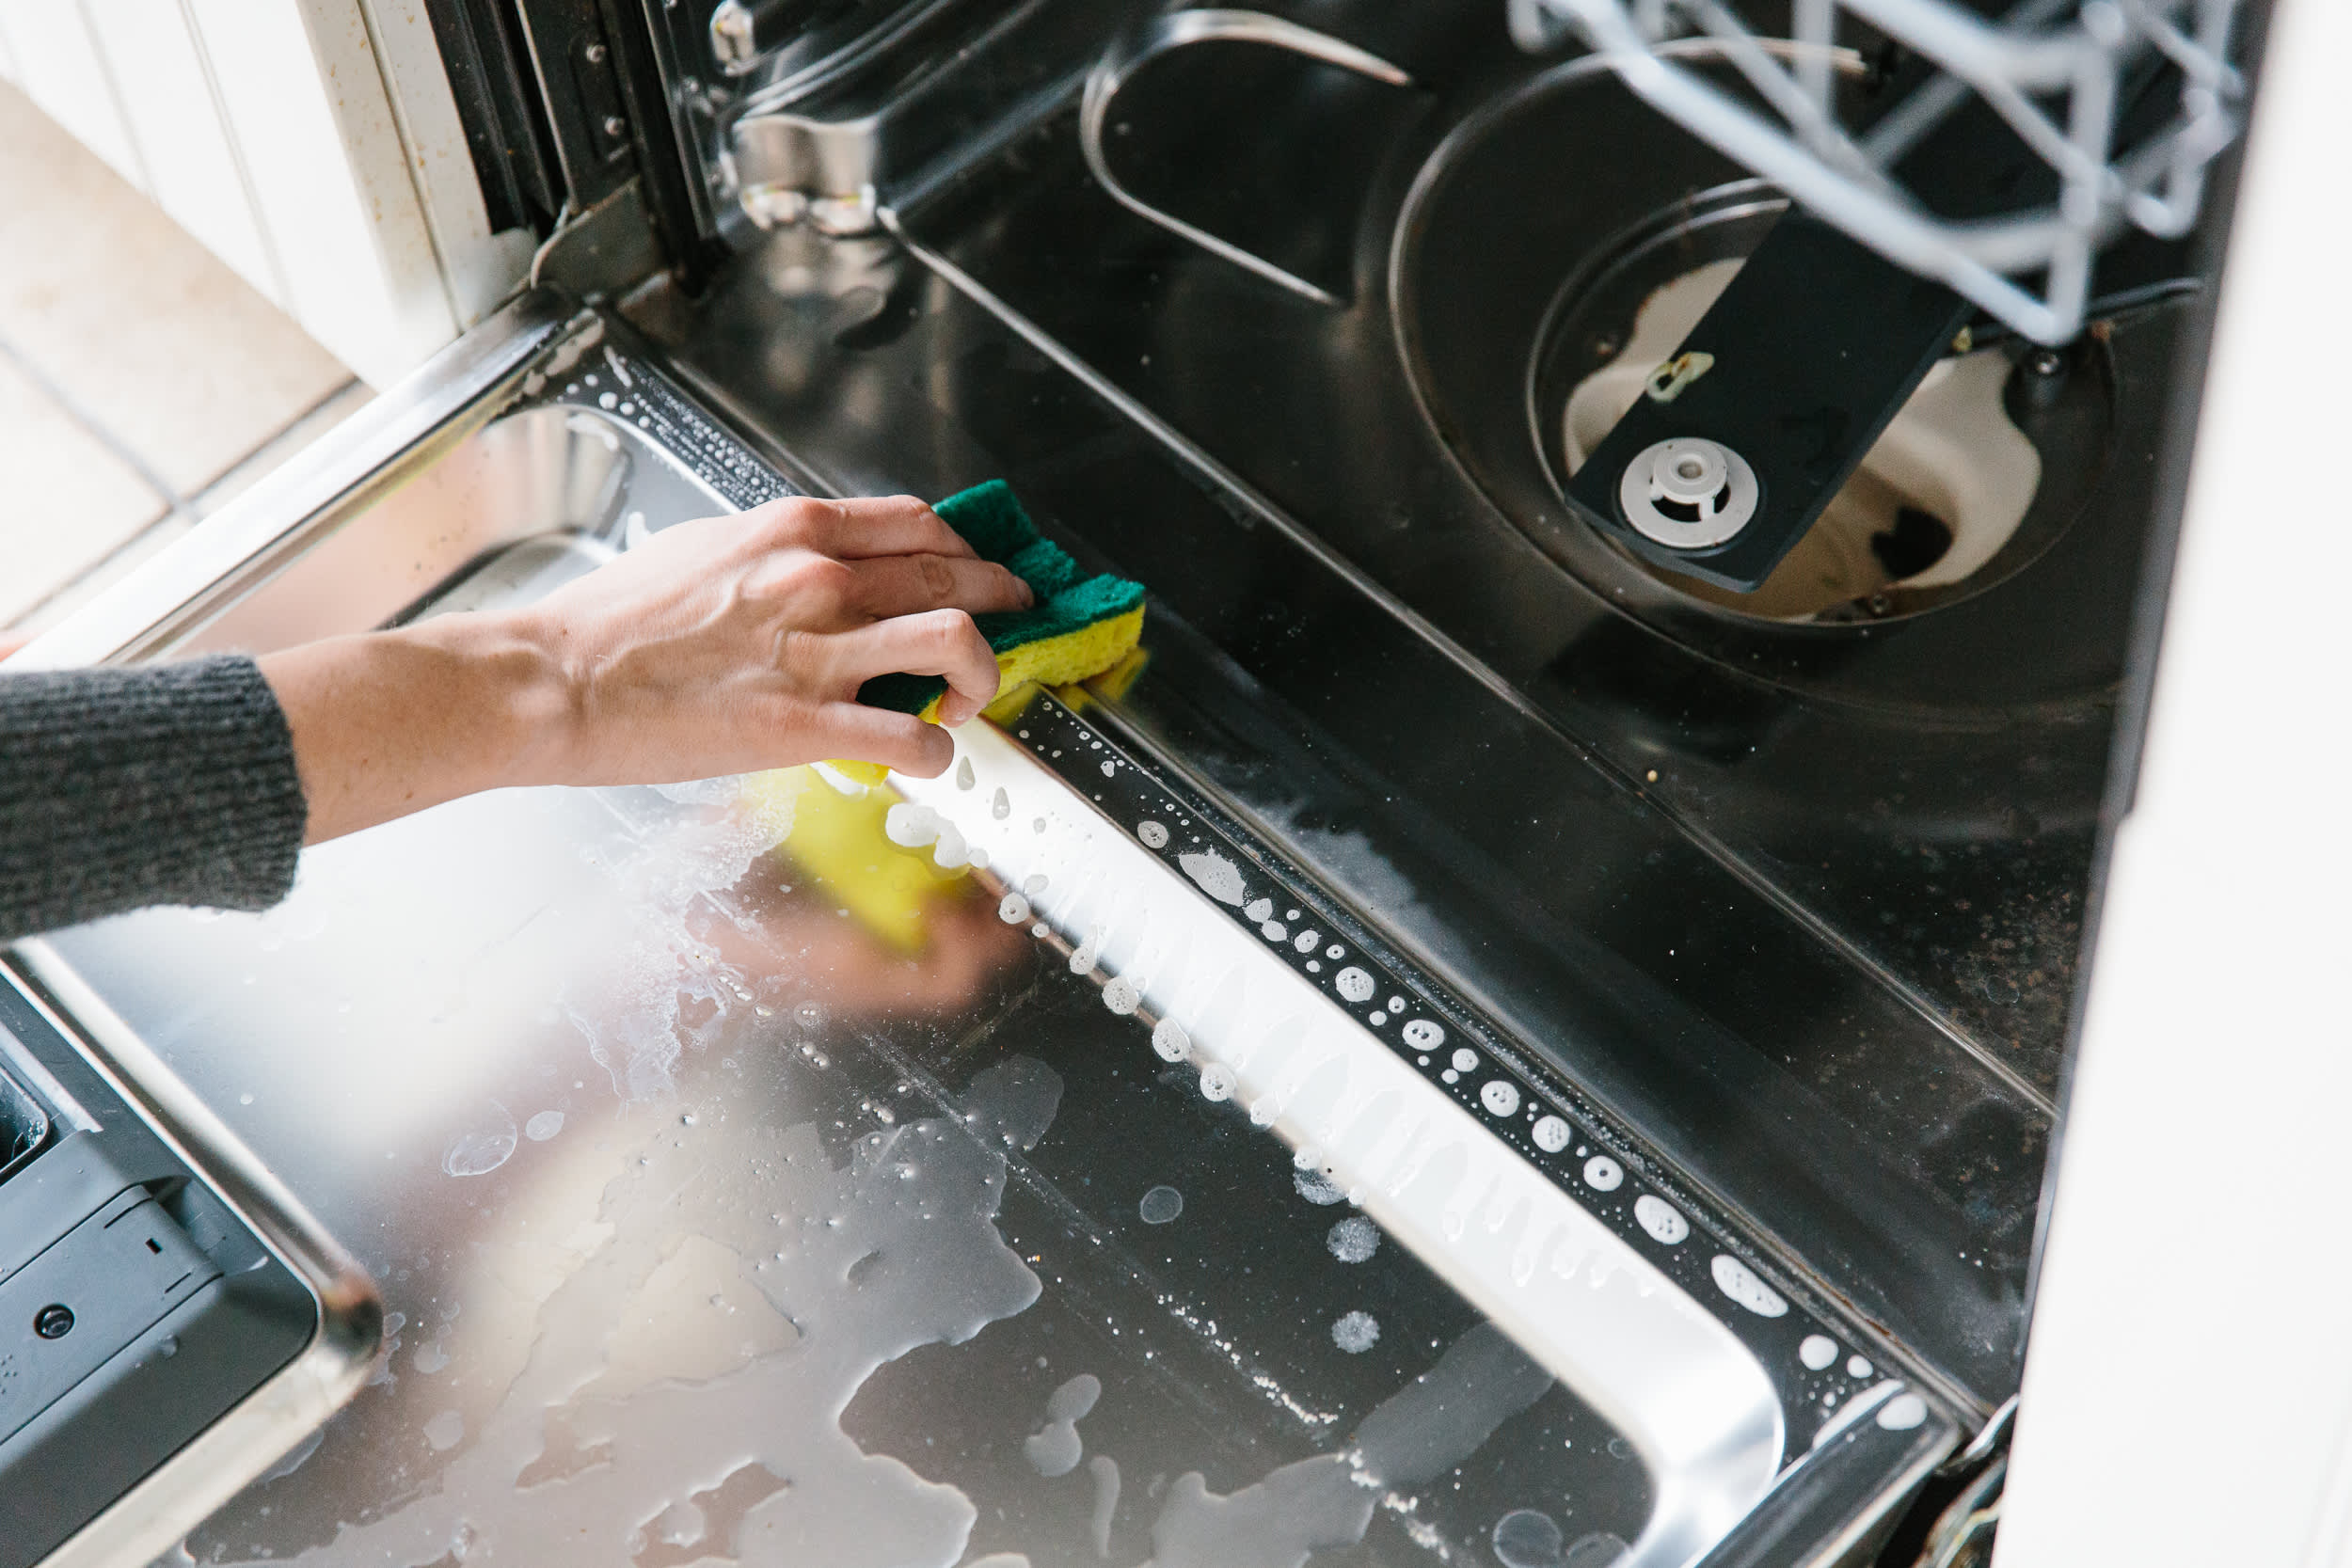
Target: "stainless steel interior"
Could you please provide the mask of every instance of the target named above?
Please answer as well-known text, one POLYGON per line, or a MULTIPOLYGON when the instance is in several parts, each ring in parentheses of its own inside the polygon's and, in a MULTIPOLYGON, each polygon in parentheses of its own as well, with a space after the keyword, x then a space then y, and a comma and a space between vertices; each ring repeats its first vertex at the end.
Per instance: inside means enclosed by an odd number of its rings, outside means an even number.
MULTIPOLYGON (((803 1562, 1841 1562, 2017 1381, 2038 1214, 2126 639, 2195 283, 2169 272, 2063 354, 1979 340, 1936 382, 1966 389, 1964 451, 1884 463, 1790 594, 1736 601, 1632 562, 1561 503, 1600 385, 1638 373, 1645 306, 1737 262, 1779 203, 1585 59, 1523 54, 1490 0, 1284 11, 903 0, 852 8, 674 99, 697 220, 733 253, 693 286, 651 277, 604 313, 529 295, 323 453, 148 567, 41 645, 56 660, 251 646, 537 594, 677 518, 803 489, 933 494, 1005 476, 1081 558, 1152 585, 1145 667, 963 736, 961 771, 904 792, 991 860, 943 893, 913 849, 843 853, 886 806, 817 780, 479 798, 310 853, 294 898, 266 917, 156 911, 61 935, 31 956, 157 1052, 364 1257, 397 1320, 380 1377, 321 1439, 190 1540, 196 1560, 437 1563, 490 1555, 803 1562), (1857 556, 1906 502, 1940 517, 1951 544, 1908 569, 1857 556), (1443 1029, 1443 1050, 1406 1049, 1402 1022, 1443 1029)), ((665 70, 691 71, 703 13, 670 9, 665 70)))
MULTIPOLYGON (((106 1008, 293 1186, 382 1284, 389 1350, 374 1381, 333 1423, 188 1540, 193 1560, 427 1564, 469 1559, 683 1561, 1284 1564, 1321 1562, 1683 1563, 1867 1439, 1867 1491, 1934 1463, 1956 1432, 1942 1389, 1781 1269, 1778 1253, 1375 935, 1312 879, 1195 794, 1164 758, 1044 695, 1005 728, 966 731, 955 771, 908 791, 989 856, 986 870, 927 894, 919 952, 888 942, 849 911, 924 855, 880 843, 882 799, 850 800, 811 773, 651 790, 513 790, 458 802, 306 852, 294 895, 266 915, 155 910, 61 933, 26 949, 39 971, 106 1008)), ((533 372, 449 415, 462 440, 421 446, 290 531, 246 527, 251 561, 227 560, 210 538, 85 624, 79 636, 165 652, 280 643, 543 591, 650 531, 782 486, 596 325, 574 326, 533 372), (137 610, 174 600, 209 608, 154 631, 137 610)))

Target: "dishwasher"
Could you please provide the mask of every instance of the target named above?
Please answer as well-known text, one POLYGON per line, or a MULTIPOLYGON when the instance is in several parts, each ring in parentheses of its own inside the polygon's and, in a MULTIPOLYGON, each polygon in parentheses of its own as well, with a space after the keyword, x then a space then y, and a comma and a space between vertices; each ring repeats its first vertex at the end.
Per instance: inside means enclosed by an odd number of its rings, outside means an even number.
POLYGON ((938 778, 865 785, 825 766, 657 788, 497 791, 305 850, 293 895, 266 914, 154 909, 19 942, 0 990, 1 1297, 26 1309, 0 1340, 0 1561, 1255 1568, 1432 1562, 1543 1568, 1959 1563, 1951 1520, 1984 1512, 2017 1386, 2128 641, 2177 493, 2261 7, 2035 5, 1995 17, 1929 0, 1717 8, 1586 0, 1305 1, 1255 11, 1059 0, 443 0, 429 10, 488 199, 557 211, 526 289, 421 370, 23 655, 49 666, 247 651, 530 598, 681 522, 795 494, 946 493, 1005 478, 1079 562, 1149 585, 1141 648, 1084 686, 1009 693, 938 778))

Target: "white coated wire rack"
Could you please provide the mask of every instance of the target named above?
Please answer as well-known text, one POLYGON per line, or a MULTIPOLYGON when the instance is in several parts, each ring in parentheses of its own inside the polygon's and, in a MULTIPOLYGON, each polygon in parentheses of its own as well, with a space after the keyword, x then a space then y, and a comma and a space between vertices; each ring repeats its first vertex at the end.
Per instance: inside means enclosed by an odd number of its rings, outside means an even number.
POLYGON ((2207 165, 2237 135, 2245 84, 2225 57, 2239 0, 2026 0, 1994 23, 1942 0, 1794 0, 1790 41, 1762 39, 1740 19, 1735 0, 1508 0, 1513 35, 1525 48, 1545 48, 1572 28, 1646 102, 1852 237, 1910 270, 1940 280, 2027 337, 2056 345, 2080 331, 2095 251, 2128 225, 2166 238, 2185 234, 2199 216, 2207 165), (2050 205, 1963 222, 1941 218, 1889 171, 1974 93, 2058 175, 2058 198, 2050 205), (1939 71, 1865 130, 1845 123, 1832 92, 1840 11, 1935 65, 1939 71), (2159 128, 2116 146, 2119 81, 2153 49, 2178 69, 2178 111, 2159 128), (1762 106, 1737 98, 1660 46, 1696 32, 1713 40, 1762 106))

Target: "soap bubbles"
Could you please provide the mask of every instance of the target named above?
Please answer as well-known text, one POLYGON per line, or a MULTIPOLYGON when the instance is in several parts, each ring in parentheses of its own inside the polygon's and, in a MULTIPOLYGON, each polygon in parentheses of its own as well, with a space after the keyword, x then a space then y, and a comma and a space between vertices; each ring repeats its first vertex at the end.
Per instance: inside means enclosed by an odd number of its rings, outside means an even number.
POLYGON ((1335 1321, 1331 1329, 1332 1340, 1341 1351, 1350 1354, 1361 1354, 1373 1348, 1380 1337, 1379 1324, 1370 1313, 1360 1310, 1351 1310, 1335 1321))
POLYGON ((1330 1228, 1327 1238, 1327 1245, 1332 1256, 1343 1263, 1356 1264, 1369 1260, 1377 1250, 1380 1235, 1373 1221, 1361 1215, 1352 1215, 1341 1220, 1330 1228))

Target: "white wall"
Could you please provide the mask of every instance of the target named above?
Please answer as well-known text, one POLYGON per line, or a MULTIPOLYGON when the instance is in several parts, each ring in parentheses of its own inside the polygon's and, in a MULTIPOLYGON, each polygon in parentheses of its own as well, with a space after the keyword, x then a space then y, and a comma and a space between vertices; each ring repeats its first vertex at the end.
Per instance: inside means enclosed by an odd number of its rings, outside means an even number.
POLYGON ((2050 1242, 2030 1341, 1995 1568, 2352 1567, 2352 632, 2341 597, 2352 576, 2352 490, 2341 478, 2352 442, 2352 319, 2343 308, 2352 247, 2352 3, 2280 0, 2249 148, 2250 166, 2233 237, 2137 805, 2117 847, 2061 1154, 2050 1242))
POLYGON ((524 276, 532 244, 526 230, 491 235, 461 127, 420 0, 0 0, 0 71, 372 385, 387 386, 489 310, 524 276))

